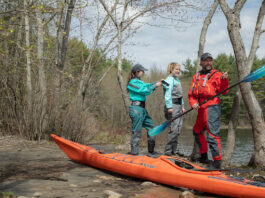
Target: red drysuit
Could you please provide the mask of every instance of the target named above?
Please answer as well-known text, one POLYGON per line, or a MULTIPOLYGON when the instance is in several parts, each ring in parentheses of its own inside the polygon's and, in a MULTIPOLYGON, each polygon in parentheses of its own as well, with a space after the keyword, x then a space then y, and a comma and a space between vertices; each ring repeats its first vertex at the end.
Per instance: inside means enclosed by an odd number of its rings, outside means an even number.
MULTIPOLYGON (((200 153, 208 153, 208 148, 207 141, 208 143, 214 160, 221 160, 222 157, 221 154, 220 130, 220 122, 221 108, 220 99, 217 97, 215 97, 199 107, 198 113, 196 122, 194 126, 193 131, 195 136, 195 140, 196 140, 200 147, 200 153), (203 133, 205 129, 207 132, 207 140, 203 133)), ((228 78, 221 79, 222 73, 214 69, 212 69, 209 73, 202 71, 194 75, 192 81, 188 96, 189 100, 190 107, 197 103, 201 103, 208 98, 215 95, 219 92, 229 87, 228 78)), ((227 91, 222 94, 225 94, 229 91, 227 91)))

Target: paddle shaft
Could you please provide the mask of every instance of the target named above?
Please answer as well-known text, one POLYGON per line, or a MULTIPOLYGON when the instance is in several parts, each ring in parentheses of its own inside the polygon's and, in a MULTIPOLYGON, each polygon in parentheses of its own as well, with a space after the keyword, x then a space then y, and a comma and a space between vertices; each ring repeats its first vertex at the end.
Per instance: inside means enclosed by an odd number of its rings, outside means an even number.
MULTIPOLYGON (((240 81, 233 84, 229 87, 225 89, 213 96, 208 98, 202 102, 198 104, 200 105, 199 106, 203 105, 204 104, 210 100, 220 95, 226 91, 234 87, 243 82, 244 82, 244 79, 240 81)), ((190 108, 190 109, 178 115, 171 119, 171 122, 176 119, 188 113, 194 109, 192 108, 190 108)))

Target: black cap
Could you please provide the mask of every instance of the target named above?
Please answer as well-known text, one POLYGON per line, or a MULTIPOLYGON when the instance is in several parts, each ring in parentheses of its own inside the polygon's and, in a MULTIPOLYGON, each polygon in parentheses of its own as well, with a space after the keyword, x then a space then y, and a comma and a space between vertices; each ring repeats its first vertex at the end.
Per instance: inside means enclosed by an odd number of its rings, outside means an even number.
POLYGON ((133 66, 132 71, 134 73, 138 71, 149 71, 140 64, 137 64, 133 66))
POLYGON ((203 61, 208 58, 212 58, 213 59, 212 55, 209 53, 204 53, 203 55, 202 53, 201 60, 203 61))

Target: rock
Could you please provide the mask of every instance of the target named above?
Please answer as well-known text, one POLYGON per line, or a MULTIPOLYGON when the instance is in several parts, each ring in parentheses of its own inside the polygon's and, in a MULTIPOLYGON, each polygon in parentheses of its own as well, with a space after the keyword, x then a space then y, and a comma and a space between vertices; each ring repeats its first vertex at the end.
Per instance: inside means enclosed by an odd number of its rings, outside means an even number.
POLYGON ((146 181, 147 182, 144 182, 140 185, 142 186, 146 186, 144 187, 149 186, 156 186, 158 185, 152 182, 146 181))
POLYGON ((128 148, 128 146, 124 144, 123 145, 119 145, 115 147, 115 150, 127 150, 128 148))
POLYGON ((24 196, 23 196, 19 196, 16 198, 28 198, 24 196))
POLYGON ((73 184, 69 184, 70 187, 77 187, 77 185, 73 184))
POLYGON ((265 180, 265 177, 261 175, 257 174, 254 174, 252 177, 252 179, 256 181, 263 182, 264 184, 265 180))
POLYGON ((98 179, 96 179, 92 181, 94 182, 92 183, 101 183, 102 181, 98 179))
POLYGON ((52 187, 48 186, 47 186, 43 189, 48 190, 52 190, 52 187))
POLYGON ((43 194, 39 192, 35 192, 33 195, 34 198, 37 198, 41 196, 43 194))
POLYGON ((194 194, 189 191, 184 191, 184 192, 180 194, 179 198, 194 198, 194 194))
POLYGON ((108 198, 120 198, 122 195, 116 192, 109 190, 105 190, 104 192, 107 196, 108 194, 108 198))
POLYGON ((107 176, 98 176, 99 179, 106 180, 113 180, 113 177, 107 176))

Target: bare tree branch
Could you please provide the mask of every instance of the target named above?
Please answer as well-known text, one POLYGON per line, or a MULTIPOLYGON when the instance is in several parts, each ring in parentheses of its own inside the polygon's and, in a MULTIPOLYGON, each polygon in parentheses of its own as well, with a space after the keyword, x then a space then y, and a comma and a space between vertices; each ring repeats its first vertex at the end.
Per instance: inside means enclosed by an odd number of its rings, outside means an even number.
POLYGON ((56 12, 54 13, 53 14, 43 25, 44 26, 46 26, 49 22, 50 24, 50 20, 51 22, 57 14, 56 12))
POLYGON ((237 0, 236 4, 235 2, 234 10, 235 12, 239 12, 243 9, 242 8, 246 2, 246 0, 237 0))
POLYGON ((253 61, 256 54, 256 53, 258 46, 259 40, 262 33, 262 29, 261 31, 263 20, 264 20, 265 8, 265 0, 263 0, 262 4, 260 8, 256 24, 253 38, 250 52, 248 58, 248 65, 250 65, 253 61))
POLYGON ((206 37, 207 30, 209 25, 211 22, 211 20, 216 10, 219 3, 218 4, 218 0, 215 0, 211 8, 210 9, 210 10, 204 21, 200 36, 199 44, 198 55, 196 66, 196 70, 198 71, 199 70, 200 58, 204 50, 205 41, 206 37))
MULTIPOLYGON (((99 0, 102 5, 104 9, 108 14, 111 18, 116 27, 117 28, 118 28, 118 24, 117 21, 113 16, 111 12, 108 8, 103 0, 99 0)), ((118 2, 118 0, 115 0, 114 6, 116 7, 116 6, 118 2)))
MULTIPOLYGON (((115 3, 110 12, 110 15, 108 12, 106 15, 98 29, 90 55, 87 58, 83 66, 82 71, 82 75, 79 86, 78 93, 78 105, 82 105, 82 104, 81 100, 84 100, 85 89, 86 85, 85 85, 88 80, 90 76, 89 72, 93 69, 91 65, 93 57, 95 50, 97 47, 99 39, 104 28, 109 18, 112 14, 115 9, 116 9, 117 3, 115 3), (87 70, 87 66, 88 64, 88 68, 87 70), (83 99, 82 98, 83 95, 83 99)), ((115 37, 105 46, 109 46, 112 43, 115 38, 115 37)))
POLYGON ((220 5, 222 9, 224 14, 225 14, 226 18, 230 17, 228 15, 229 12, 230 14, 231 10, 231 9, 227 3, 226 0, 218 0, 220 5))
POLYGON ((101 77, 98 82, 98 85, 96 86, 100 86, 103 80, 107 74, 112 68, 113 67, 115 62, 113 60, 112 63, 106 70, 101 77))

